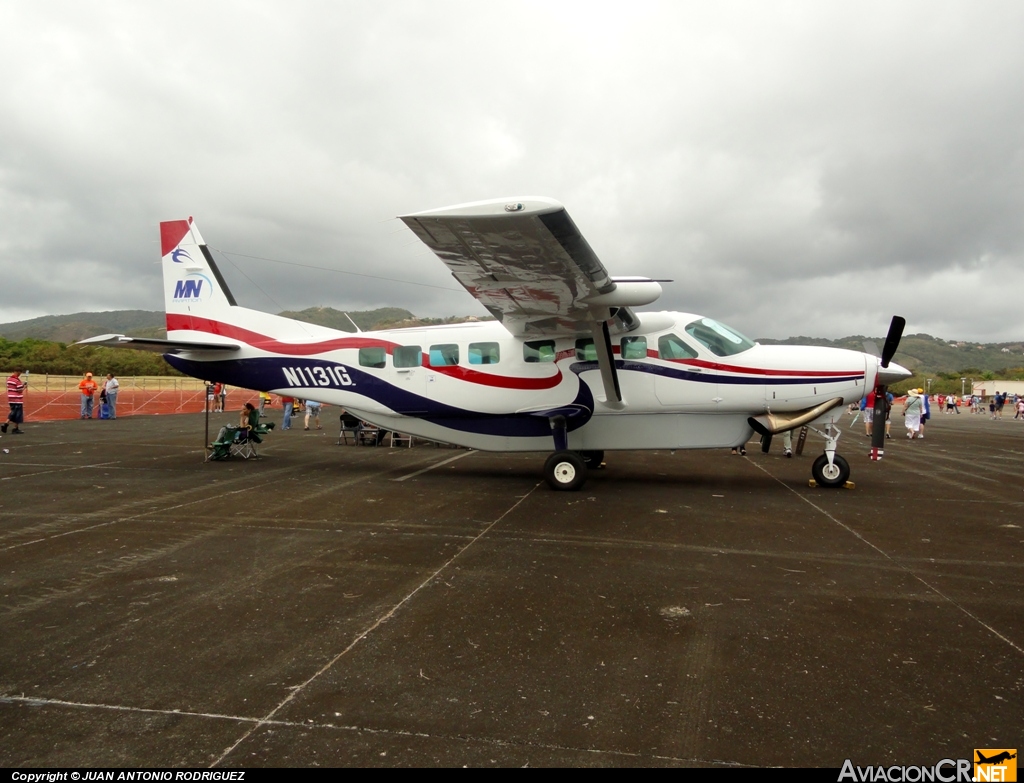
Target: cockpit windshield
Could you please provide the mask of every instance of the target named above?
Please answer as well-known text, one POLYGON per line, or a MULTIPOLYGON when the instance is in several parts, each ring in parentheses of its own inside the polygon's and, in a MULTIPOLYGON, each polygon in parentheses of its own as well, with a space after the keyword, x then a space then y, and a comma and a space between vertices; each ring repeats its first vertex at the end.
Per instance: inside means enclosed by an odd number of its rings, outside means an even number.
POLYGON ((710 318, 702 318, 688 324, 685 328, 686 332, 714 354, 720 357, 735 355, 754 347, 755 343, 740 333, 710 318))

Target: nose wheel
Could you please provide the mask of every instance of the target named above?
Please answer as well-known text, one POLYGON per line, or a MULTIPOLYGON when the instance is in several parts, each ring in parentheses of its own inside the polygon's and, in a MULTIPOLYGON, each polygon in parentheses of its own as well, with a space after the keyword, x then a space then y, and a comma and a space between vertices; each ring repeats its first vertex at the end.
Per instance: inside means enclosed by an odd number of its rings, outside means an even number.
POLYGON ((812 475, 819 487, 834 488, 843 487, 849 478, 850 472, 850 467, 847 461, 835 453, 830 464, 827 454, 821 454, 812 465, 812 475))
POLYGON ((823 431, 810 427, 816 432, 824 436, 826 440, 825 450, 814 462, 812 466, 812 476, 819 487, 830 488, 844 487, 850 476, 850 467, 848 461, 836 453, 836 448, 841 432, 834 422, 830 422, 823 431))

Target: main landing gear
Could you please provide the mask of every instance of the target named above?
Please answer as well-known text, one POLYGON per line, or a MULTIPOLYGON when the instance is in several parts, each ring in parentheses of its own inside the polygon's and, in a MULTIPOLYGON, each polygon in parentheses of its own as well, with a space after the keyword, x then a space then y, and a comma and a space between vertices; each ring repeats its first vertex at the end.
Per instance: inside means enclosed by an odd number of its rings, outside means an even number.
POLYGON ((849 478, 850 472, 850 467, 848 462, 836 453, 836 444, 842 432, 833 423, 829 423, 823 432, 814 427, 810 428, 825 437, 826 441, 825 452, 816 459, 812 466, 812 475, 817 485, 826 488, 836 488, 843 487, 849 478))
POLYGON ((547 458, 544 468, 544 475, 547 482, 552 489, 560 491, 575 491, 582 487, 586 480, 588 469, 598 469, 603 467, 604 451, 598 450, 572 451, 568 449, 567 429, 565 416, 557 415, 549 419, 556 451, 547 458))
POLYGON ((578 452, 566 450, 559 450, 549 456, 545 463, 544 470, 545 479, 551 488, 560 491, 575 491, 582 487, 586 480, 588 469, 598 469, 603 466, 604 452, 599 450, 578 452))

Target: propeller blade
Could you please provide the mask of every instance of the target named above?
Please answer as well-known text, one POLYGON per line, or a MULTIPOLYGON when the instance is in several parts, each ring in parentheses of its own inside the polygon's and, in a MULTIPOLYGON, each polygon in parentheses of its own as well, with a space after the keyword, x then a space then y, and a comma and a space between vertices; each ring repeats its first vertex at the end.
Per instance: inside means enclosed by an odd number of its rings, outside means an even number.
POLYGON ((876 357, 880 357, 881 354, 876 343, 872 340, 864 340, 863 345, 865 352, 876 357))
POLYGON ((887 368, 898 347, 907 321, 903 317, 897 316, 893 316, 887 337, 883 346, 881 357, 881 367, 887 368))

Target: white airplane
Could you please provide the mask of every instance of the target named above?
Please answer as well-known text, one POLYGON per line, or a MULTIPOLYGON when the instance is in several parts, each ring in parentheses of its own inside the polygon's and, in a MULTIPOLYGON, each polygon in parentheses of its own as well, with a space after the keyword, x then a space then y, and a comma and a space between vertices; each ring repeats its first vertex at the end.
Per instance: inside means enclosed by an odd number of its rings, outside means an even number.
POLYGON ((381 428, 441 442, 496 452, 551 452, 543 469, 547 482, 556 490, 577 490, 586 479, 588 465, 601 465, 604 450, 740 448, 758 431, 766 450, 772 435, 807 425, 824 436, 826 445, 811 471, 820 486, 841 487, 849 476, 849 463, 835 452, 843 406, 861 399, 872 387, 911 376, 908 370, 889 362, 902 335, 902 319, 895 319, 881 357, 844 349, 760 345, 716 320, 691 313, 633 311, 659 299, 660 282, 642 277, 611 277, 561 204, 545 197, 483 201, 404 216, 399 218, 447 265, 457 280, 495 316, 496 321, 355 333, 343 332, 237 306, 192 218, 160 223, 167 326, 167 340, 104 335, 83 343, 159 351, 173 367, 200 379, 338 405, 381 428))

